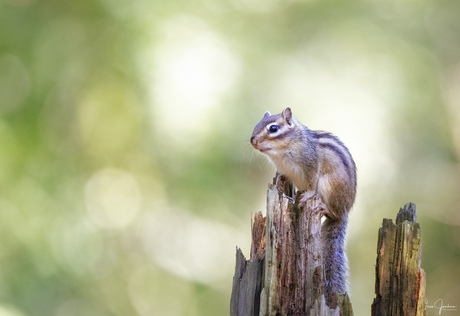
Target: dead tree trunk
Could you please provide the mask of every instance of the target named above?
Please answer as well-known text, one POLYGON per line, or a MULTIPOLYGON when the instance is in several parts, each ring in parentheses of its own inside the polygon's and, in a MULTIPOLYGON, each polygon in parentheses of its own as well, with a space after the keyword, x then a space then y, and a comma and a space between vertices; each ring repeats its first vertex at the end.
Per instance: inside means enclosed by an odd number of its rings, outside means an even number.
POLYGON ((399 212, 396 218, 396 224, 393 223, 391 219, 384 219, 382 226, 379 230, 377 253, 376 274, 376 282, 375 286, 376 296, 372 305, 372 316, 382 316, 386 315, 399 316, 418 316, 425 315, 425 271, 420 267, 421 259, 421 236, 420 225, 416 222, 416 206, 412 203, 408 203, 399 212))
POLYGON ((231 310, 230 315, 255 315, 259 315, 260 307, 260 295, 263 283, 264 260, 265 254, 265 219, 259 211, 255 216, 252 226, 252 239, 250 259, 246 260, 240 248, 237 247, 235 273, 233 279, 232 293, 231 298, 231 310))
POLYGON ((246 260, 240 249, 237 249, 237 258, 233 283, 230 311, 230 316, 301 315, 353 315, 351 304, 347 294, 343 293, 336 293, 331 305, 327 307, 323 293, 324 275, 322 261, 321 232, 321 215, 314 210, 320 201, 316 199, 311 199, 304 208, 298 207, 299 195, 295 194, 292 184, 287 185, 284 190, 288 196, 278 191, 275 184, 270 184, 267 196, 267 214, 265 219, 260 212, 256 214, 252 227, 252 242, 250 259, 246 260))

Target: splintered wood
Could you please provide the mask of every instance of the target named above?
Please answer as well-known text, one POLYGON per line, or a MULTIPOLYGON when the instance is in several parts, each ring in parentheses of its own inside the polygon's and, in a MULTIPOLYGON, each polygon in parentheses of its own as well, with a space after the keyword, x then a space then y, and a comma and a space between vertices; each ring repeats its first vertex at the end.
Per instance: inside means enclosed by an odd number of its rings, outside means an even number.
POLYGON ((417 316, 425 315, 425 271, 420 267, 421 259, 421 234, 420 225, 416 222, 416 206, 412 203, 408 203, 398 212, 395 225, 391 219, 384 219, 382 226, 379 231, 378 245, 377 249, 376 282, 375 286, 376 296, 372 305, 372 316, 381 316, 385 315, 400 316, 417 316))
POLYGON ((265 253, 265 219, 259 211, 255 216, 252 226, 252 239, 250 260, 246 260, 240 248, 237 247, 235 273, 233 279, 232 293, 231 298, 231 315, 259 315, 260 305, 260 297, 263 281, 263 269, 265 253))
POLYGON ((323 293, 324 275, 322 261, 321 232, 321 215, 314 211, 320 201, 314 198, 308 201, 305 207, 298 207, 300 195, 296 195, 292 186, 283 190, 289 193, 290 197, 278 191, 275 184, 270 184, 267 196, 267 214, 265 219, 259 211, 255 216, 252 228, 252 239, 250 260, 246 260, 240 249, 237 249, 237 258, 231 298, 231 316, 269 315, 353 315, 351 304, 347 294, 336 294, 331 306, 327 306, 323 293))

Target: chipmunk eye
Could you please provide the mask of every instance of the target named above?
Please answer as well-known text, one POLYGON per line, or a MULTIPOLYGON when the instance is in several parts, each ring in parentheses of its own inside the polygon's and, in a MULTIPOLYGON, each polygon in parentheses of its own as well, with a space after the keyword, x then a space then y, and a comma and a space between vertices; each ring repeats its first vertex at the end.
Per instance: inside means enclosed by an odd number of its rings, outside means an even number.
POLYGON ((274 134, 272 133, 276 133, 279 129, 280 127, 277 125, 271 125, 269 128, 269 133, 274 134))

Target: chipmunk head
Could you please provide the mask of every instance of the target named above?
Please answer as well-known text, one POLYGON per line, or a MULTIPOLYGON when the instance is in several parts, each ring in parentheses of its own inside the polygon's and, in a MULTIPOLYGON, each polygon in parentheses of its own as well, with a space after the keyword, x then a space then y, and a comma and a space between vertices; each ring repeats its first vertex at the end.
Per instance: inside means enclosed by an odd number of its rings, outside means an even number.
POLYGON ((286 149, 289 145, 289 137, 297 126, 297 123, 293 117, 291 109, 287 106, 281 114, 271 115, 267 111, 261 121, 255 126, 250 142, 253 147, 263 153, 269 156, 277 155, 280 151, 286 149))

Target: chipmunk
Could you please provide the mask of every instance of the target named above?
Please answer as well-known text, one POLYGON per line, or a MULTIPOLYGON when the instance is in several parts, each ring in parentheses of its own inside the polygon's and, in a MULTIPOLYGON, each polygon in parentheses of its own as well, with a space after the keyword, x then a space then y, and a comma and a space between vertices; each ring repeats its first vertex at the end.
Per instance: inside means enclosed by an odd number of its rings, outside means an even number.
POLYGON ((322 225, 322 239, 323 259, 325 274, 325 293, 326 301, 330 301, 332 292, 344 293, 348 291, 348 261, 345 251, 348 214, 355 200, 357 181, 355 162, 346 146, 335 136, 328 132, 310 130, 295 119, 289 106, 281 114, 271 115, 268 111, 255 127, 250 141, 253 147, 269 157, 281 175, 277 178, 277 183, 287 177, 301 191, 305 191, 301 197, 299 205, 305 205, 306 201, 318 194, 322 202, 320 211, 326 218, 322 225))

